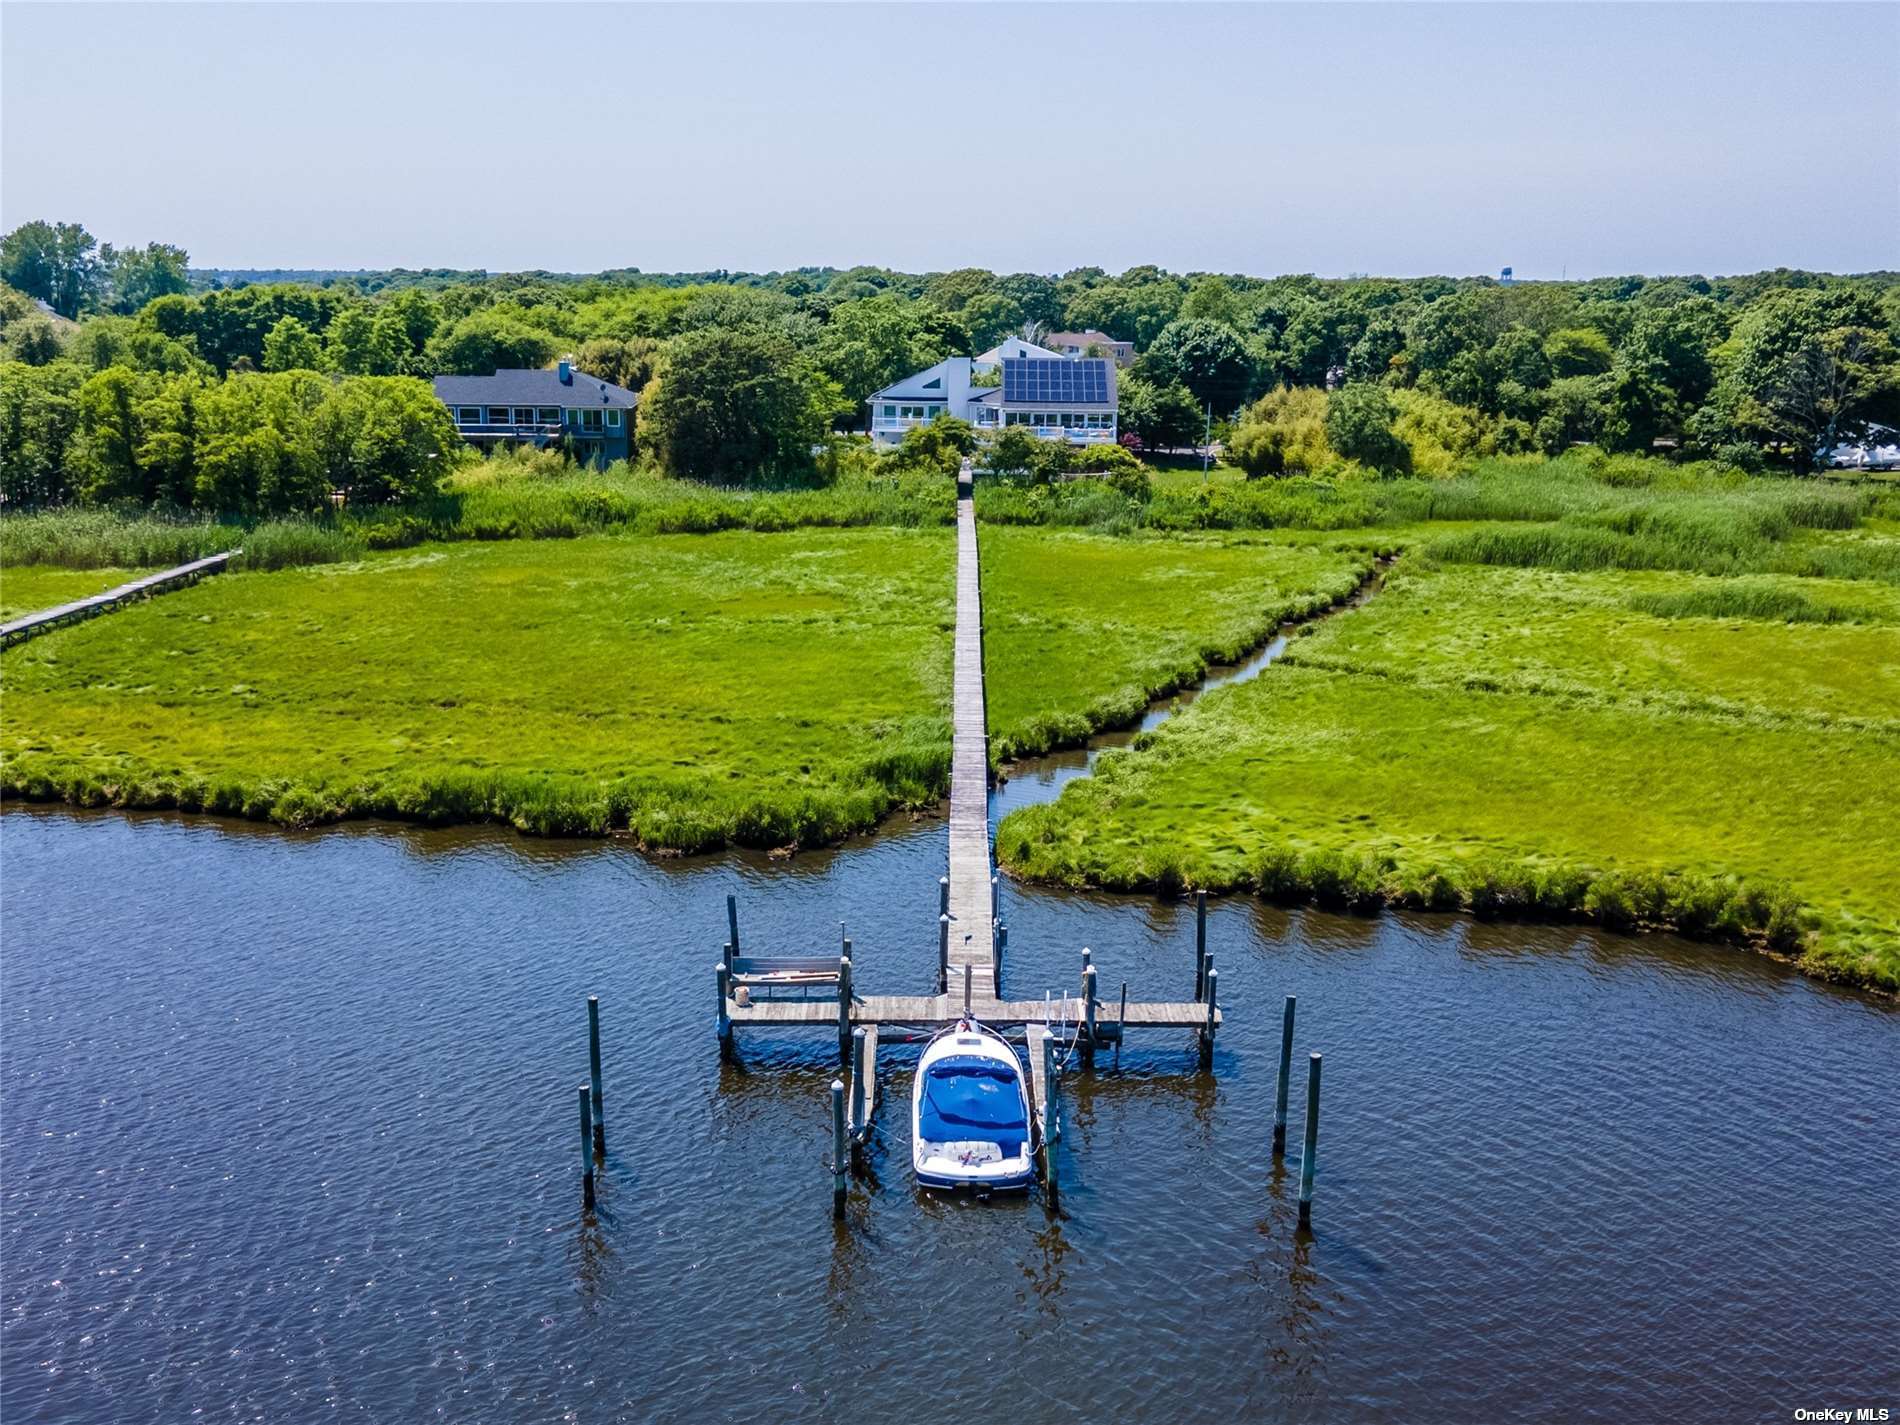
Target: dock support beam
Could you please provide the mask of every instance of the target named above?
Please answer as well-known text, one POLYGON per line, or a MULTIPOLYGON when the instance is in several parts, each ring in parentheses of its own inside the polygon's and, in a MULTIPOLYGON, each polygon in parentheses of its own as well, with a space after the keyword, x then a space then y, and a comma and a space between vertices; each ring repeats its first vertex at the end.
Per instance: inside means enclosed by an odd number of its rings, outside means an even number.
POLYGON ((596 1205, 596 1186, 590 1086, 584 1083, 579 1086, 579 1108, 581 1139, 583 1152, 583 1205, 585 1210, 592 1211, 596 1205))
POLYGON ((1045 1030, 1040 1041, 1042 1076, 1044 1088, 1043 1125, 1041 1148, 1044 1185, 1052 1205, 1059 1199, 1059 1184, 1057 1162, 1057 1150, 1061 1136, 1061 1128, 1054 1037, 1045 1030))
POLYGON ((604 1159, 606 1150, 604 1123, 603 1082, 600 1039, 599 1002, 597 996, 591 995, 587 999, 589 1028, 590 1083, 593 1125, 592 1142, 595 1155, 604 1159))
POLYGON ((1200 1033, 1199 1056, 1200 1066, 1203 1071, 1211 1071, 1216 1029, 1217 1003, 1217 972, 1210 959, 1206 967, 1205 982, 1206 1022, 1200 1033))
POLYGON ((1097 1035, 1096 971, 1092 964, 1085 964, 1082 976, 1083 1020, 1081 1045, 1084 1065, 1092 1068, 1097 1035))
POLYGON ((843 1219, 847 1193, 845 1108, 844 1087, 842 1081, 835 1078, 830 1083, 833 1129, 833 1218, 843 1219))
POLYGON ((1206 935, 1206 890, 1196 890, 1196 899, 1195 1000, 1205 999, 1205 978, 1207 966, 1206 935))
POLYGON ((1285 998, 1275 1106, 1272 1152, 1276 1159, 1285 1154, 1290 1071, 1296 1007, 1296 997, 1288 994, 1285 998))
POLYGON ((847 1068, 851 1065, 853 1044, 852 1036, 851 1013, 853 999, 852 986, 852 962, 848 955, 842 955, 839 962, 838 1013, 838 1036, 841 1061, 847 1068))
POLYGON ((853 1169, 861 1172, 863 1165, 862 1143, 868 1120, 867 1104, 865 1054, 867 1031, 862 1025, 852 1029, 852 1073, 849 1132, 851 1141, 850 1157, 853 1169))
POLYGON ((1298 1227, 1310 1231, 1311 1213, 1319 1120, 1321 1068, 1322 1055, 1314 1051, 1309 1058, 1306 1113, 1300 1175, 1298 1227))
POLYGON ((728 1013, 728 1005, 730 997, 730 971, 725 962, 721 961, 716 966, 717 990, 718 994, 716 1022, 716 1030, 722 1057, 730 1052, 733 1038, 733 1025, 728 1013))

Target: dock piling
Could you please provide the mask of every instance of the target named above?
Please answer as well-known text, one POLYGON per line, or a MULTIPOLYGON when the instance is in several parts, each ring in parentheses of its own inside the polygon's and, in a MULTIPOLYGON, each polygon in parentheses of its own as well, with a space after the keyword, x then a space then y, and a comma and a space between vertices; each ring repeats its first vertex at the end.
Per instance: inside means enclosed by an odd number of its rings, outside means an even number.
POLYGON ((1296 997, 1288 994, 1285 998, 1275 1106, 1272 1153, 1275 1158, 1282 1157, 1285 1153, 1290 1072, 1296 1004, 1296 997))
POLYGON ((1092 964, 1085 964, 1082 975, 1083 1021, 1082 1047, 1084 1065, 1092 1068, 1097 1037, 1097 1004, 1095 992, 1096 971, 1092 964))
POLYGON ((592 1142, 595 1155, 603 1159, 606 1151, 604 1123, 603 1083, 598 996, 589 995, 587 1000, 588 1012, 591 1104, 593 1123, 592 1142))
POLYGON ((972 990, 972 967, 966 964, 963 968, 963 1012, 966 1019, 971 1016, 973 995, 972 990))
POLYGON ((1045 1189, 1053 1202, 1059 1194, 1057 1150, 1061 1134, 1054 1037, 1045 1030, 1040 1039, 1040 1050, 1045 1101, 1043 1105, 1042 1164, 1045 1189))
POLYGON ((841 1220, 844 1215, 847 1190, 845 1109, 844 1084, 834 1077, 830 1084, 833 1127, 833 1216, 841 1220))
POLYGON ((947 912, 939 916, 939 978, 940 992, 947 994, 949 990, 948 972, 949 968, 949 944, 950 918, 947 912))
POLYGON ((1207 965, 1206 936, 1206 890, 1196 890, 1195 1000, 1205 999, 1205 977, 1207 965))
POLYGON ((939 877, 940 905, 940 917, 947 917, 949 912, 950 886, 948 875, 939 877))
POLYGON ((591 1090, 589 1084, 584 1083, 579 1086, 579 1107, 581 1138, 583 1153, 583 1208, 590 1211, 596 1207, 596 1186, 593 1129, 591 1121, 591 1090))
POLYGON ((990 878, 991 906, 992 923, 1000 919, 1000 883, 999 878, 995 873, 990 878))
POLYGON ((733 1026, 728 1011, 731 971, 724 961, 716 964, 716 972, 718 999, 717 1003, 716 1030, 722 1054, 730 1051, 733 1038, 733 1026))
POLYGON ((1310 1231, 1311 1213, 1319 1119, 1321 1069, 1322 1055, 1314 1051, 1309 1058, 1306 1113, 1300 1174, 1298 1227, 1310 1231))
POLYGON ((1204 1072, 1211 1070, 1217 1021, 1217 984, 1218 974, 1210 958, 1206 967, 1205 982, 1206 1022, 1200 1033, 1199 1055, 1201 1068, 1204 1072))
POLYGON ((852 1071, 849 1131, 851 1143, 850 1157, 853 1169, 861 1172, 863 1164, 862 1143, 868 1119, 865 1073, 865 1046, 868 1032, 862 1025, 852 1029, 852 1071))
POLYGON ((851 1011, 852 1007, 852 961, 846 954, 839 959, 838 1019, 839 1052, 844 1065, 848 1067, 852 1061, 851 1011))
POLYGON ((731 950, 734 955, 738 954, 740 945, 736 906, 736 896, 729 893, 726 897, 726 905, 729 927, 729 942, 731 950))

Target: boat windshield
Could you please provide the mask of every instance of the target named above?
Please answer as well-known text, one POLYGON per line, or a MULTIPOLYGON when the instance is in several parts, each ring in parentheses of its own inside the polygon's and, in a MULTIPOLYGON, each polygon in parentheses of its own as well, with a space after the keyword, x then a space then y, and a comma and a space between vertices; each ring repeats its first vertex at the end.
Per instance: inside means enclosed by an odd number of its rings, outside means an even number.
POLYGON ((920 1135, 927 1141, 983 1141, 999 1143, 1009 1156, 1019 1151, 1027 1130, 1019 1075, 1006 1065, 979 1056, 958 1056, 937 1061, 927 1072, 919 1123, 920 1135))

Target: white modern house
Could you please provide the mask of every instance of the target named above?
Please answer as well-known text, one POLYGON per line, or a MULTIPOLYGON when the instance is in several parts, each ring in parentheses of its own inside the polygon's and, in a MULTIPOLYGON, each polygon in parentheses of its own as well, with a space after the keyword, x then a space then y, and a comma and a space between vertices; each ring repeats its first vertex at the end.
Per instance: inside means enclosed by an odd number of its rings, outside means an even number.
POLYGON ((1032 343, 1018 336, 1009 336, 990 349, 972 359, 977 370, 993 371, 1003 359, 1044 358, 1055 358, 1064 354, 1032 343))
POLYGON ((986 352, 982 358, 952 357, 873 394, 868 400, 872 440, 879 445, 897 444, 907 430, 948 414, 971 422, 981 433, 1021 425, 1041 437, 1079 444, 1113 443, 1117 438, 1117 393, 1114 363, 1109 359, 999 355, 993 364, 1001 369, 999 385, 975 386, 972 373, 993 355, 986 352))

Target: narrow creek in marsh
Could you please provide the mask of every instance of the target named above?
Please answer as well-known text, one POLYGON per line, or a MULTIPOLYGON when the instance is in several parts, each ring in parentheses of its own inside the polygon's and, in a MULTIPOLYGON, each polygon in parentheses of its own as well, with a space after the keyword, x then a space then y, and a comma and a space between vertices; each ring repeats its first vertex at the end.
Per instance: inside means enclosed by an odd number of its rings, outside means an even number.
MULTIPOLYGON (((1189 1035, 1149 1034, 1068 1083, 1063 1201, 944 1202, 911 1186, 905 1101, 914 1046, 886 1053, 879 1140, 840 1225, 829 1216, 829 1034, 742 1038, 739 1063, 721 1065, 713 1034, 713 972, 732 890, 749 949, 810 952, 847 927, 865 992, 919 992, 932 981, 944 823, 922 821, 783 864, 750 855, 654 862, 618 845, 361 824, 302 834, 205 819, 7 807, 0 819, 0 1418, 13 1421, 875 1421, 927 1412, 956 1420, 1784 1420, 1799 1405, 1897 1402, 1900 1012, 1758 958, 1678 940, 1399 914, 1363 920, 1223 900, 1209 914, 1227 1014, 1211 1075, 1198 1072, 1189 1035), (1297 1052, 1327 1056, 1314 1235, 1295 1233, 1296 1162, 1269 1156, 1281 996, 1299 996, 1297 1052), (596 1215, 580 1212, 574 1088, 586 1075, 585 994, 602 996, 608 1156, 596 1215)), ((1006 987, 1025 996, 1071 986, 1083 943, 1106 983, 1182 998, 1192 993, 1193 911, 1176 903, 1008 888, 1006 987)), ((1056 782, 1020 775, 996 796, 998 812, 1056 782)), ((1279 652, 1272 644, 1227 678, 1250 676, 1279 652)))
POLYGON ((1152 700, 1133 726, 1102 731, 1091 736, 1084 745, 1014 761, 1001 768, 999 782, 992 790, 989 808, 992 829, 1013 810, 1054 801, 1068 783, 1089 774, 1101 752, 1130 745, 1139 735, 1156 729, 1205 694, 1225 686, 1251 681, 1278 660, 1302 630, 1361 606, 1378 593, 1393 559, 1381 559, 1356 591, 1336 605, 1309 618, 1283 624, 1259 647, 1233 664, 1211 664, 1197 682, 1174 693, 1152 700))

